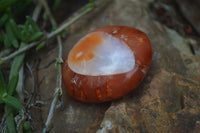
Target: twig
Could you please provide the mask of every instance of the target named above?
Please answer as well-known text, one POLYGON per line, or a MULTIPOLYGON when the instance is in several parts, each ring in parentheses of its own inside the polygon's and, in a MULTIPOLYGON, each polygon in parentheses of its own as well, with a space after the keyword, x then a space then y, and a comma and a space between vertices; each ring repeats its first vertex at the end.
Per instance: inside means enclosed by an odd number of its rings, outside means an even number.
POLYGON ((19 54, 23 53, 24 52, 37 45, 43 40, 45 39, 43 38, 42 40, 35 42, 31 43, 28 45, 22 48, 21 48, 18 50, 14 52, 8 56, 6 57, 0 58, 0 64, 4 63, 4 62, 13 58, 19 54))
POLYGON ((4 131, 2 131, 4 126, 5 126, 6 115, 4 114, 1 120, 0 127, 1 130, 0 131, 2 132, 4 131))
POLYGON ((50 20, 53 27, 56 28, 57 26, 56 22, 53 16, 52 15, 52 14, 48 5, 46 1, 47 0, 39 0, 39 4, 40 2, 43 7, 44 7, 46 15, 48 16, 50 20))
MULTIPOLYGON (((23 109, 22 108, 17 116, 15 116, 16 124, 16 128, 17 132, 21 133, 22 131, 23 133, 23 123, 26 119, 25 115, 23 114, 27 114, 26 110, 23 109)), ((23 63, 20 69, 18 83, 16 89, 16 90, 18 93, 20 97, 21 101, 25 100, 24 99, 23 92, 22 94, 23 82, 24 84, 23 79, 24 72, 23 67, 23 63)), ((39 42, 31 43, 31 45, 25 48, 19 50, 15 52, 4 58, 2 58, 4 60, 1 60, 1 58, 0 59, 0 64, 7 60, 8 60, 23 52, 24 51, 25 51, 36 45, 36 44, 40 42, 41 41, 37 41, 39 42)), ((5 131, 6 133, 6 125, 5 121, 7 116, 4 113, 2 120, 0 124, 0 132, 4 133, 5 131)), ((37 5, 34 11, 33 16, 33 20, 36 21, 37 21, 39 15, 41 10, 41 7, 38 5, 37 5)), ((1 52, 0 57, 2 56, 5 56, 13 50, 11 49, 6 49, 6 50, 1 52)))
MULTIPOLYGON (((26 120, 27 118, 30 119, 31 117, 28 111, 28 108, 29 110, 31 100, 34 93, 35 86, 33 85, 35 85, 34 81, 34 77, 30 66, 29 66, 27 62, 26 65, 28 69, 30 72, 32 78, 32 82, 33 84, 31 94, 30 94, 27 102, 25 106, 22 110, 20 110, 19 114, 15 117, 16 123, 16 128, 18 133, 23 133, 23 124, 26 120)), ((20 94, 23 95, 23 92, 22 87, 24 82, 23 81, 23 79, 21 79, 21 81, 22 83, 20 83, 20 79, 18 82, 18 86, 20 84, 22 84, 19 86, 16 87, 18 87, 18 91, 17 91, 20 96, 20 94), (19 94, 19 90, 20 88, 20 92, 19 94)), ((24 66, 23 68, 23 65, 20 69, 20 71, 23 71, 21 72, 20 72, 23 77, 24 66)), ((24 100, 24 99, 20 99, 23 100, 24 100)), ((22 97, 24 98, 24 96, 22 97)))
POLYGON ((24 84, 24 63, 22 63, 22 64, 19 71, 19 76, 17 85, 16 90, 19 96, 21 101, 24 101, 24 90, 23 92, 24 84))
POLYGON ((85 10, 73 18, 69 21, 65 23, 58 28, 53 32, 47 35, 47 38, 52 38, 50 37, 54 36, 62 31, 66 28, 68 27, 80 18, 85 15, 93 9, 93 7, 89 8, 85 10))
MULTIPOLYGON (((45 133, 49 131, 50 130, 50 126, 52 122, 52 118, 53 118, 56 107, 57 102, 61 91, 62 91, 62 81, 61 64, 63 62, 59 62, 57 61, 58 70, 57 79, 57 83, 55 92, 54 96, 50 109, 45 125, 45 127, 42 132, 45 133)), ((53 27, 56 28, 57 26, 57 24, 54 18, 51 13, 48 5, 46 1, 47 0, 40 0, 40 3, 44 6, 46 14, 48 15, 53 27)), ((62 41, 60 35, 57 35, 58 49, 59 49, 58 54, 58 59, 61 60, 62 60, 62 41)))
POLYGON ((51 121, 53 117, 55 110, 56 104, 58 100, 60 89, 61 88, 57 88, 54 95, 53 101, 52 101, 48 116, 45 124, 45 128, 43 129, 42 133, 44 133, 48 132, 50 127, 51 121))
POLYGON ((42 6, 38 1, 37 4, 33 12, 32 19, 36 22, 37 21, 41 11, 42 7, 42 6))
POLYGON ((6 133, 6 127, 7 127, 5 123, 2 129, 1 127, 1 131, 0 129, 1 133, 6 133))
POLYGON ((53 37, 62 31, 67 28, 76 21, 80 18, 87 14, 89 12, 94 8, 92 7, 86 9, 85 10, 70 20, 62 25, 54 31, 53 32, 48 34, 47 36, 42 38, 40 41, 34 42, 26 46, 25 47, 18 50, 14 52, 8 56, 6 57, 0 58, 0 64, 4 63, 4 62, 13 58, 17 55, 22 53, 26 51, 35 46, 36 46, 42 41, 46 39, 49 39, 53 37))
POLYGON ((31 106, 28 106, 29 109, 34 106, 39 105, 44 105, 44 102, 42 101, 35 101, 35 103, 31 104, 29 105, 31 106))
POLYGON ((23 124, 26 119, 26 116, 24 115, 25 113, 23 109, 22 109, 16 117, 15 115, 16 127, 18 133, 23 133, 23 124))
POLYGON ((30 93, 29 98, 27 102, 25 107, 27 107, 25 108, 29 107, 29 105, 32 99, 35 89, 35 81, 33 73, 31 68, 27 62, 26 65, 28 69, 30 72, 32 79, 32 86, 31 95, 30 93))
MULTIPOLYGON (((27 108, 30 103, 30 102, 32 98, 32 94, 33 96, 35 86, 34 81, 34 77, 31 69, 29 65, 28 64, 27 62, 26 65, 31 74, 33 82, 32 90, 28 100, 25 106, 22 110, 20 110, 19 114, 16 116, 15 117, 16 123, 17 121, 16 126, 16 128, 18 133, 23 133, 23 124, 26 120, 28 116, 29 119, 31 117, 29 113, 28 112, 27 108)), ((19 76, 18 84, 17 85, 16 90, 18 93, 20 97, 21 101, 24 101, 24 94, 23 90, 24 80, 24 63, 23 63, 20 69, 19 76)), ((32 19, 36 22, 37 22, 39 16, 42 8, 41 4, 37 3, 37 5, 34 10, 33 13, 32 19)))

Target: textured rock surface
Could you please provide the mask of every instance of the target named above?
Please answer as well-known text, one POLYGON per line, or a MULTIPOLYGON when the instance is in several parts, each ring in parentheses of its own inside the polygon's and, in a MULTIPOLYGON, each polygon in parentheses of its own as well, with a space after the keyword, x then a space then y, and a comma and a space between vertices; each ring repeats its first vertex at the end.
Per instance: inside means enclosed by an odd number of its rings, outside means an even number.
POLYGON ((143 94, 134 101, 130 102, 130 98, 113 104, 109 108, 106 112, 104 119, 101 125, 102 129, 98 130, 98 132, 105 130, 113 132, 151 132, 155 133, 164 132, 196 132, 200 131, 200 104, 199 100, 200 100, 199 96, 200 92, 200 85, 198 81, 187 79, 180 75, 174 73, 170 73, 162 69, 158 74, 154 75, 149 87, 143 94), (109 123, 110 127, 106 127, 105 123, 109 123))
MULTIPOLYGON (((112 103, 94 104, 85 104, 74 100, 64 91, 63 97, 64 106, 63 110, 58 109, 54 117, 53 126, 51 132, 68 132, 72 133, 77 132, 112 132, 130 133, 135 132, 150 132, 154 133, 167 132, 181 132, 185 133, 192 132, 200 132, 200 86, 200 59, 194 55, 190 48, 187 40, 172 29, 167 28, 158 22, 154 21, 150 14, 149 6, 150 0, 113 0, 106 5, 102 9, 98 11, 98 7, 93 13, 85 17, 80 21, 74 24, 70 29, 72 32, 64 41, 63 57, 66 57, 69 50, 78 40, 90 31, 106 25, 122 25, 131 26, 141 30, 149 36, 153 47, 153 60, 149 71, 146 77, 139 87, 129 94, 120 99, 110 102, 112 103)), ((31 113, 37 112, 38 115, 32 119, 43 120, 43 124, 46 119, 56 84, 56 70, 53 63, 46 68, 38 70, 38 82, 40 83, 37 91, 40 96, 39 100, 46 102, 40 109, 34 108, 31 113)), ((40 63, 39 68, 42 68, 44 64, 52 63, 52 60, 58 55, 55 49, 50 55, 43 58, 40 63)), ((43 125, 38 125, 33 125, 34 132, 40 132, 43 125)), ((44 52, 38 55, 38 58, 47 55, 49 55, 44 52)))

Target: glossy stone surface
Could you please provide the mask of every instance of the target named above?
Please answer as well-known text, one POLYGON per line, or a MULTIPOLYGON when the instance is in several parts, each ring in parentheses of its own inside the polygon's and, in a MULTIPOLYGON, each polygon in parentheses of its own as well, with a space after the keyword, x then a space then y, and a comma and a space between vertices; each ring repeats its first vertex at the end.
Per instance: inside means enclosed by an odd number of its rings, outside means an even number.
POLYGON ((94 76, 105 75, 118 74, 127 72, 133 69, 135 64, 134 54, 133 53, 129 47, 122 41, 120 39, 116 38, 111 35, 104 32, 98 32, 100 31, 96 32, 93 32, 89 34, 78 42, 70 52, 68 58, 68 64, 71 70, 72 70, 76 73, 84 75, 89 75, 94 76))
POLYGON ((73 47, 68 56, 65 60, 63 66, 62 72, 63 78, 63 83, 70 95, 76 99, 80 100, 84 102, 91 102, 95 103, 109 101, 120 97, 126 94, 136 88, 142 80, 146 74, 148 70, 151 63, 152 57, 152 47, 148 38, 144 33, 136 29, 130 27, 122 26, 107 26, 98 29, 90 33, 84 37, 73 47))

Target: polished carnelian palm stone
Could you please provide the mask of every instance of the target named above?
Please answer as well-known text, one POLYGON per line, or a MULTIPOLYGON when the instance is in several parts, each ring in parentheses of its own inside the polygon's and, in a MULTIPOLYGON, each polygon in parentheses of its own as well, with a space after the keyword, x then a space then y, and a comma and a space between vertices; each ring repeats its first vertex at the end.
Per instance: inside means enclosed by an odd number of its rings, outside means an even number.
POLYGON ((121 97, 134 89, 138 86, 145 76, 148 70, 151 63, 152 57, 152 47, 150 42, 146 34, 136 29, 130 27, 122 26, 107 26, 98 29, 90 33, 81 39, 70 51, 64 62, 62 69, 62 73, 63 83, 66 89, 72 97, 81 101, 85 102, 89 102, 96 103, 108 101, 121 97))

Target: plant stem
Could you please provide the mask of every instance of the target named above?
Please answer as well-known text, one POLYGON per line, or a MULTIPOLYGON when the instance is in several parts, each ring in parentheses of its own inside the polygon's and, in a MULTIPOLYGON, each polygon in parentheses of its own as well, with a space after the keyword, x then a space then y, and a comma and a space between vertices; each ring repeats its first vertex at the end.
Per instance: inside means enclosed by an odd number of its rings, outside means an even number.
POLYGON ((62 31, 67 28, 76 21, 85 15, 93 9, 93 7, 92 7, 85 9, 85 10, 76 16, 74 17, 70 20, 59 27, 54 31, 50 33, 45 37, 44 37, 39 41, 38 41, 31 43, 23 48, 16 51, 5 57, 0 58, 0 64, 2 64, 7 61, 13 58, 17 55, 22 53, 30 49, 35 46, 37 46, 40 42, 46 40, 44 39, 49 39, 53 37, 62 31))
POLYGON ((33 12, 32 19, 36 22, 37 21, 41 11, 42 7, 42 6, 38 1, 37 4, 33 12))
POLYGON ((56 104, 58 100, 59 94, 60 90, 59 92, 60 88, 57 88, 54 95, 53 101, 52 101, 48 116, 45 124, 45 128, 43 129, 42 133, 45 133, 49 131, 50 126, 55 110, 56 104))
POLYGON ((42 40, 39 41, 31 43, 28 45, 14 52, 8 56, 6 57, 0 58, 0 64, 3 64, 4 62, 9 60, 13 58, 19 54, 20 54, 26 51, 35 46, 39 44, 42 40))
POLYGON ((80 18, 85 15, 93 9, 93 7, 92 7, 90 8, 89 8, 85 10, 73 18, 69 21, 65 23, 58 28, 53 32, 47 35, 47 38, 52 38, 50 37, 54 36, 62 31, 68 27, 80 18))
MULTIPOLYGON (((45 126, 42 132, 45 133, 49 131, 50 129, 50 128, 54 114, 56 107, 55 109, 60 93, 61 91, 62 93, 62 74, 61 72, 62 62, 58 62, 57 60, 58 71, 57 76, 57 83, 55 92, 54 96, 49 112, 45 125, 45 126)), ((50 11, 49 7, 46 1, 44 0, 40 0, 40 2, 43 6, 47 15, 48 15, 50 20, 53 27, 56 28, 57 26, 57 24, 53 16, 50 11)), ((62 60, 62 41, 60 35, 57 35, 57 40, 59 52, 58 50, 58 59, 61 60, 62 60)))

